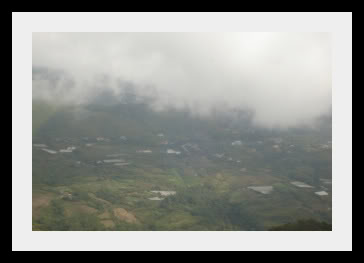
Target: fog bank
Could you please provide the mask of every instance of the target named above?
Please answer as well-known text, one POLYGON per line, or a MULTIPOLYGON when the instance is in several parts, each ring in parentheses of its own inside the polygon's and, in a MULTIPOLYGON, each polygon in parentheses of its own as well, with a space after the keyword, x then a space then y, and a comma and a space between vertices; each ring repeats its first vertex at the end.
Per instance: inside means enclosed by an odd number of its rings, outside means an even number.
POLYGON ((331 107, 331 48, 330 35, 326 33, 252 33, 33 33, 33 68, 49 68, 50 72, 33 72, 33 98, 38 98, 65 103, 87 103, 106 90, 118 96, 122 96, 120 87, 132 86, 140 96, 154 97, 153 110, 163 110, 169 107, 180 109, 188 109, 196 115, 209 115, 212 110, 217 108, 232 109, 248 109, 254 111, 254 122, 258 125, 270 127, 274 126, 289 127, 311 122, 315 118, 330 111, 331 107), (59 71, 56 75, 53 70, 59 71))

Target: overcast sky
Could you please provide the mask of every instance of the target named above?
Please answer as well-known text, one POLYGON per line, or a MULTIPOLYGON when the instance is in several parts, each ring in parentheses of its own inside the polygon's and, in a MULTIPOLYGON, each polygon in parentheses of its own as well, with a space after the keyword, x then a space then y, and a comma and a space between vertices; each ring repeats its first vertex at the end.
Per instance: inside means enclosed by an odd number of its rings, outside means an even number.
MULTIPOLYGON (((149 93, 151 86, 158 92, 158 99, 153 108, 162 110, 167 106, 173 106, 177 108, 188 108, 199 114, 208 114, 211 108, 217 105, 222 105, 226 108, 252 109, 255 113, 254 121, 259 125, 270 126, 292 126, 310 121, 322 114, 327 113, 331 106, 331 50, 330 33, 256 33, 249 33, 33 33, 33 66, 39 66, 62 70, 71 75, 74 82, 74 89, 67 93, 65 100, 77 103, 85 102, 96 89, 107 88, 117 93, 116 79, 134 83, 140 94, 149 93), (101 76, 110 76, 108 83, 100 84, 101 76)), ((46 96, 52 99, 52 94, 46 92, 51 84, 47 81, 33 80, 33 97, 46 96)), ((59 88, 66 89, 68 85, 66 81, 59 88)), ((55 100, 63 100, 59 96, 55 100)))

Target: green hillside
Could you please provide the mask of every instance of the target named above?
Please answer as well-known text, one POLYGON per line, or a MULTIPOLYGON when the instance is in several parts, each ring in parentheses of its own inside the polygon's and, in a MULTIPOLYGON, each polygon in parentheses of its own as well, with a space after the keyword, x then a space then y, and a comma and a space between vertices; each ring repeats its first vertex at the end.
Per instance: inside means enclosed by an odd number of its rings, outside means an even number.
POLYGON ((331 140, 331 134, 318 130, 301 129, 280 131, 257 129, 251 126, 249 119, 236 121, 216 116, 204 119, 193 117, 185 112, 168 111, 158 113, 151 110, 144 104, 95 104, 82 106, 52 107, 44 103, 33 102, 33 161, 32 165, 33 195, 33 230, 267 230, 275 226, 310 218, 331 224, 331 148, 321 146, 331 140), (302 188, 292 185, 293 180, 307 183, 312 188, 302 188), (258 191, 262 186, 272 190, 267 194, 258 191), (314 194, 324 190, 328 195, 314 194), (242 141, 237 146, 231 144, 235 141, 242 141), (45 149, 36 144, 47 144, 45 149), (68 146, 75 149, 67 151, 68 146))
POLYGON ((56 111, 56 107, 48 103, 41 101, 33 101, 32 106, 32 130, 33 136, 37 136, 38 131, 41 127, 42 125, 46 123, 55 112, 56 111))

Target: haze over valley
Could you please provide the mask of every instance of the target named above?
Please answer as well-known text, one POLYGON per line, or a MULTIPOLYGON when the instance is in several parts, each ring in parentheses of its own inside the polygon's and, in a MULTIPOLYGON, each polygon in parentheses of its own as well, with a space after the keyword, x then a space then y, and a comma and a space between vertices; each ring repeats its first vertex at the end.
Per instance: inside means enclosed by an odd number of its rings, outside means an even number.
POLYGON ((33 33, 32 177, 33 187, 32 230, 94 230, 98 231, 153 230, 173 231, 196 230, 260 231, 271 230, 331 230, 332 212, 332 128, 330 35, 326 33, 249 33, 33 33))

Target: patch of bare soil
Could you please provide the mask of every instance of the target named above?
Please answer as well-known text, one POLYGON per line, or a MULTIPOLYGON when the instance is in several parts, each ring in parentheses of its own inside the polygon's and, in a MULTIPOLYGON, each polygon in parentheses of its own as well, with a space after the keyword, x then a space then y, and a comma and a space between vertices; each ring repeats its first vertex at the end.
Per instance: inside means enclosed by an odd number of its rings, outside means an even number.
POLYGON ((101 219, 110 219, 110 215, 111 216, 109 212, 107 211, 105 211, 105 212, 99 215, 98 217, 101 219))
POLYGON ((125 221, 129 223, 138 223, 138 221, 133 214, 127 211, 123 208, 117 208, 113 209, 114 216, 121 220, 125 221))
POLYGON ((102 220, 100 221, 105 227, 109 228, 113 228, 115 225, 115 223, 111 220, 102 220))
POLYGON ((49 205, 51 200, 54 198, 54 194, 53 193, 45 192, 33 192, 32 195, 32 216, 34 217, 38 217, 40 212, 41 208, 45 207, 49 205))
POLYGON ((82 212, 82 213, 93 214, 98 212, 98 210, 94 208, 88 206, 81 203, 76 202, 72 203, 70 202, 65 208, 65 215, 68 216, 72 216, 72 214, 82 212))

